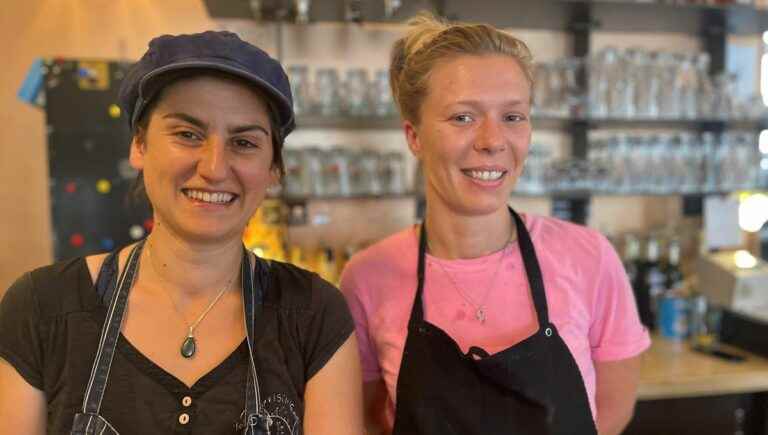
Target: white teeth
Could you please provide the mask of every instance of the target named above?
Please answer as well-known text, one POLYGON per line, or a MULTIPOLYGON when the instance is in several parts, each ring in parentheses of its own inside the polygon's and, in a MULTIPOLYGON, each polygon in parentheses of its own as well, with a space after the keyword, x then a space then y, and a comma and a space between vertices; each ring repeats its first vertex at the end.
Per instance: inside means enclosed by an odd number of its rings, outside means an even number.
POLYGON ((230 202, 234 196, 230 193, 218 192, 213 193, 194 190, 185 190, 184 192, 189 198, 205 202, 212 203, 221 204, 230 202))
POLYGON ((473 178, 485 181, 491 181, 498 180, 503 175, 504 171, 485 171, 473 170, 471 171, 467 171, 468 175, 469 175, 473 178))

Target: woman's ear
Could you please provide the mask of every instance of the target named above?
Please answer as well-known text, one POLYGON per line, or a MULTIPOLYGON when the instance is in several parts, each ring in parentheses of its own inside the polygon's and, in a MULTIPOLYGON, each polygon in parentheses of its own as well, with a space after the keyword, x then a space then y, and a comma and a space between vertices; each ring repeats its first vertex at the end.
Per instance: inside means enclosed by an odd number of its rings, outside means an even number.
POLYGON ((403 123, 403 127, 407 143, 410 150, 413 155, 418 159, 420 159, 421 151, 421 146, 419 140, 418 132, 416 127, 411 121, 405 120, 403 123))
POLYGON ((268 193, 275 193, 279 192, 279 188, 281 183, 281 179, 282 179, 280 170, 274 164, 270 171, 269 182, 267 188, 268 193))
POLYGON ((133 136, 130 147, 129 160, 132 167, 138 171, 144 170, 144 158, 146 151, 145 133, 140 129, 133 136))

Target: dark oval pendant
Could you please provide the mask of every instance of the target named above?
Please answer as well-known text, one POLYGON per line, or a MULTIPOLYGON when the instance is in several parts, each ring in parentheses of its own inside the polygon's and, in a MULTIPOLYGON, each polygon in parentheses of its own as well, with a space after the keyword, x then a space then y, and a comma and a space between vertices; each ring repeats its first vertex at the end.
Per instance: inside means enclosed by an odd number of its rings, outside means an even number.
POLYGON ((196 342, 193 336, 188 336, 183 342, 181 349, 181 355, 185 358, 191 358, 195 354, 196 350, 196 342))

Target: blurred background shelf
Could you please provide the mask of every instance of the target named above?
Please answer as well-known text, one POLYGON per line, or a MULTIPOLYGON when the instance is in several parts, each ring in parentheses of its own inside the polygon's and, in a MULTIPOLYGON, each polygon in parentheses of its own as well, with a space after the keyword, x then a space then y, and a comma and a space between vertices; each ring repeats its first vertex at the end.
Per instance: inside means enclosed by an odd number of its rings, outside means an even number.
POLYGON ((275 196, 274 199, 278 199, 289 205, 300 204, 304 204, 310 202, 317 202, 315 203, 328 202, 355 201, 367 201, 412 199, 416 197, 416 193, 412 193, 393 194, 389 193, 383 194, 370 194, 345 196, 339 195, 317 196, 275 196))
MULTIPOLYGON (((575 123, 582 124, 589 128, 612 129, 668 129, 691 130, 725 130, 729 129, 758 130, 765 129, 768 125, 768 120, 729 120, 707 119, 641 119, 580 117, 572 118, 533 114, 531 119, 535 128, 565 130, 571 128, 575 123)), ((375 130, 398 129, 402 128, 402 122, 399 117, 351 116, 340 115, 336 116, 302 115, 297 117, 297 128, 308 129, 322 129, 375 130)))
POLYGON ((357 129, 361 130, 370 129, 399 129, 401 125, 400 117, 380 117, 368 116, 364 117, 342 116, 299 115, 296 120, 297 128, 316 128, 329 129, 333 128, 342 129, 357 129))
MULTIPOLYGON (((672 192, 662 193, 640 192, 615 192, 582 189, 578 190, 552 190, 544 192, 531 192, 515 191, 511 193, 511 198, 521 197, 526 198, 547 198, 570 199, 581 199, 602 197, 611 198, 632 196, 637 197, 658 198, 688 196, 693 197, 716 196, 725 196, 733 194, 738 191, 698 192, 672 192)), ((339 195, 317 196, 282 196, 278 195, 268 197, 272 199, 279 200, 288 205, 312 203, 356 201, 401 200, 419 199, 423 198, 423 194, 409 192, 401 194, 370 194, 345 196, 339 195)))
MULTIPOLYGON (((477 3, 460 0, 416 0, 403 2, 403 6, 391 17, 385 17, 384 2, 358 1, 359 16, 366 22, 399 22, 423 9, 431 10, 450 19, 491 23, 497 26, 560 31, 574 30, 573 17, 590 9, 593 18, 588 24, 593 27, 608 31, 637 32, 668 32, 698 34, 706 31, 725 32, 733 34, 757 34, 768 28, 768 13, 746 5, 710 6, 641 2, 607 1, 519 0, 484 0, 481 8, 477 3), (713 22, 713 17, 723 16, 726 20, 717 26, 713 22)), ((235 18, 252 19, 256 17, 251 6, 251 0, 205 0, 205 4, 210 15, 215 18, 235 18)), ((347 13, 344 2, 333 0, 313 0, 310 7, 309 22, 346 22, 347 13)), ((261 18, 267 20, 294 20, 290 1, 272 0, 263 0, 261 18)))

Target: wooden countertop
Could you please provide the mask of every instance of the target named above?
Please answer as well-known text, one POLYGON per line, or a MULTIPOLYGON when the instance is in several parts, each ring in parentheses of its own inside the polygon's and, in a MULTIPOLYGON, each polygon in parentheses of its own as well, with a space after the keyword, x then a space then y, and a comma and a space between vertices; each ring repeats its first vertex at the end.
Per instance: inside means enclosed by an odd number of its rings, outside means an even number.
POLYGON ((760 391, 768 391, 768 359, 753 355, 737 349, 727 348, 734 353, 746 356, 746 361, 735 362, 693 351, 688 342, 670 340, 657 336, 653 336, 653 343, 650 349, 641 356, 641 374, 638 395, 638 400, 647 400, 755 392, 760 391))

